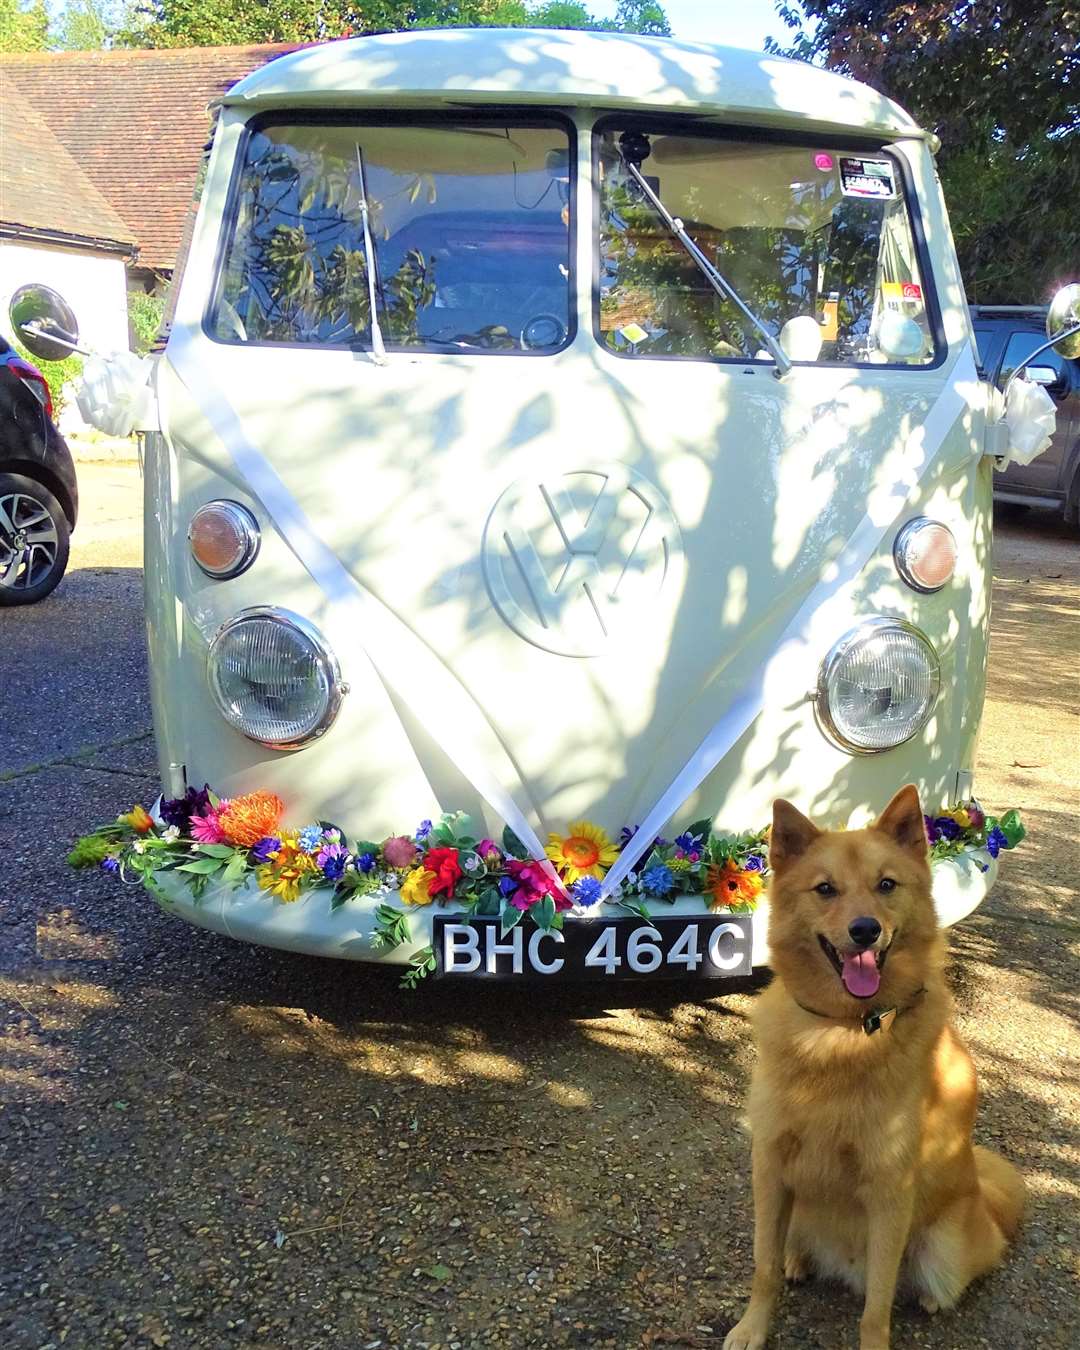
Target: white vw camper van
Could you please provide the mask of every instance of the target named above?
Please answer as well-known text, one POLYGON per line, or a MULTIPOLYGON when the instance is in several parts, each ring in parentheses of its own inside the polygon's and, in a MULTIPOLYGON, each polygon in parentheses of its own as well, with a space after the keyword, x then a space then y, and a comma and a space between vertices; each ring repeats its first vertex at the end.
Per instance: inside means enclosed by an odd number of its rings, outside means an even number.
POLYGON ((163 802, 103 833, 96 853, 189 920, 237 938, 316 953, 480 977, 728 976, 766 961, 763 890, 770 804, 779 795, 833 825, 866 823, 908 781, 919 785, 933 845, 936 902, 946 924, 972 911, 995 880, 997 850, 1019 837, 1016 819, 987 820, 972 795, 986 665, 992 470, 969 319, 928 134, 886 97, 832 73, 767 55, 614 34, 483 30, 409 32, 300 50, 260 68, 225 95, 164 353, 157 361, 146 465, 148 623, 163 802))

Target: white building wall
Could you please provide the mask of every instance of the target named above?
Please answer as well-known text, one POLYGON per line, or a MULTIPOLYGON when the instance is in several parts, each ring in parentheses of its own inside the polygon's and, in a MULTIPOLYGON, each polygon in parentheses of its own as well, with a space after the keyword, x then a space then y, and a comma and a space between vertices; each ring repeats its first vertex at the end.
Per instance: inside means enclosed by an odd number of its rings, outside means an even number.
POLYGON ((44 284, 59 292, 72 308, 79 324, 81 345, 104 352, 129 350, 125 262, 118 257, 81 250, 0 239, 0 324, 5 335, 11 336, 8 308, 12 293, 20 286, 31 282, 44 284))

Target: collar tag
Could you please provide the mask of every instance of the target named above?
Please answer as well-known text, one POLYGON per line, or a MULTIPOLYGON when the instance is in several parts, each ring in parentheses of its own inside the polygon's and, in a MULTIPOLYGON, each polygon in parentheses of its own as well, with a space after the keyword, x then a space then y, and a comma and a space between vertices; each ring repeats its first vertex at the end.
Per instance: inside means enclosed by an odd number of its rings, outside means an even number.
POLYGON ((898 1010, 895 1006, 887 1009, 876 1010, 867 1015, 863 1020, 863 1027, 866 1034, 871 1035, 880 1030, 887 1030, 895 1019, 898 1010))

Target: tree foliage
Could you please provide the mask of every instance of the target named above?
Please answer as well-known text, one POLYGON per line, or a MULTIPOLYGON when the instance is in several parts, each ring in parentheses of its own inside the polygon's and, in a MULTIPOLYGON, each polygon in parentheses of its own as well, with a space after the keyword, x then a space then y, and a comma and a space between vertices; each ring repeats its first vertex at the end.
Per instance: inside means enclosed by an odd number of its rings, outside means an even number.
POLYGON ((938 165, 970 300, 986 303, 1031 303, 1047 299, 1062 281, 1076 279, 1080 256, 1080 152, 1080 5, 1070 0, 878 0, 777 0, 777 8, 794 33, 783 54, 816 61, 871 85, 896 100, 942 139, 938 165))
POLYGON ((255 6, 248 0, 140 0, 135 9, 136 18, 123 37, 129 45, 178 47, 273 42, 305 42, 419 28, 467 26, 537 27, 609 30, 667 36, 671 30, 662 6, 654 0, 620 0, 614 20, 600 20, 579 0, 315 0, 300 6, 293 0, 266 0, 255 6))
POLYGON ((0 0, 0 53, 32 52, 47 49, 49 17, 44 0, 0 0))

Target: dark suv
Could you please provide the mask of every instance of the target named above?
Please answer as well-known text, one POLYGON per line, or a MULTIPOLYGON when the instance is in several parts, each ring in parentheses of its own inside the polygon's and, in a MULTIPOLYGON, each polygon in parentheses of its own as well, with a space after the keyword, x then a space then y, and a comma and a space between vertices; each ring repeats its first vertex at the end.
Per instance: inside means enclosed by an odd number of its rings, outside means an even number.
MULTIPOLYGON (((1067 522, 1080 525, 1080 360, 1064 358, 1051 348, 1037 357, 1026 373, 1045 387, 1057 406, 1057 428, 1050 448, 1027 466, 1015 464, 994 476, 994 495, 998 501, 1025 506, 1051 507, 1063 512, 1067 522)), ((1046 341, 1046 307, 971 306, 971 315, 983 374, 1001 388, 1015 366, 1046 341)))

